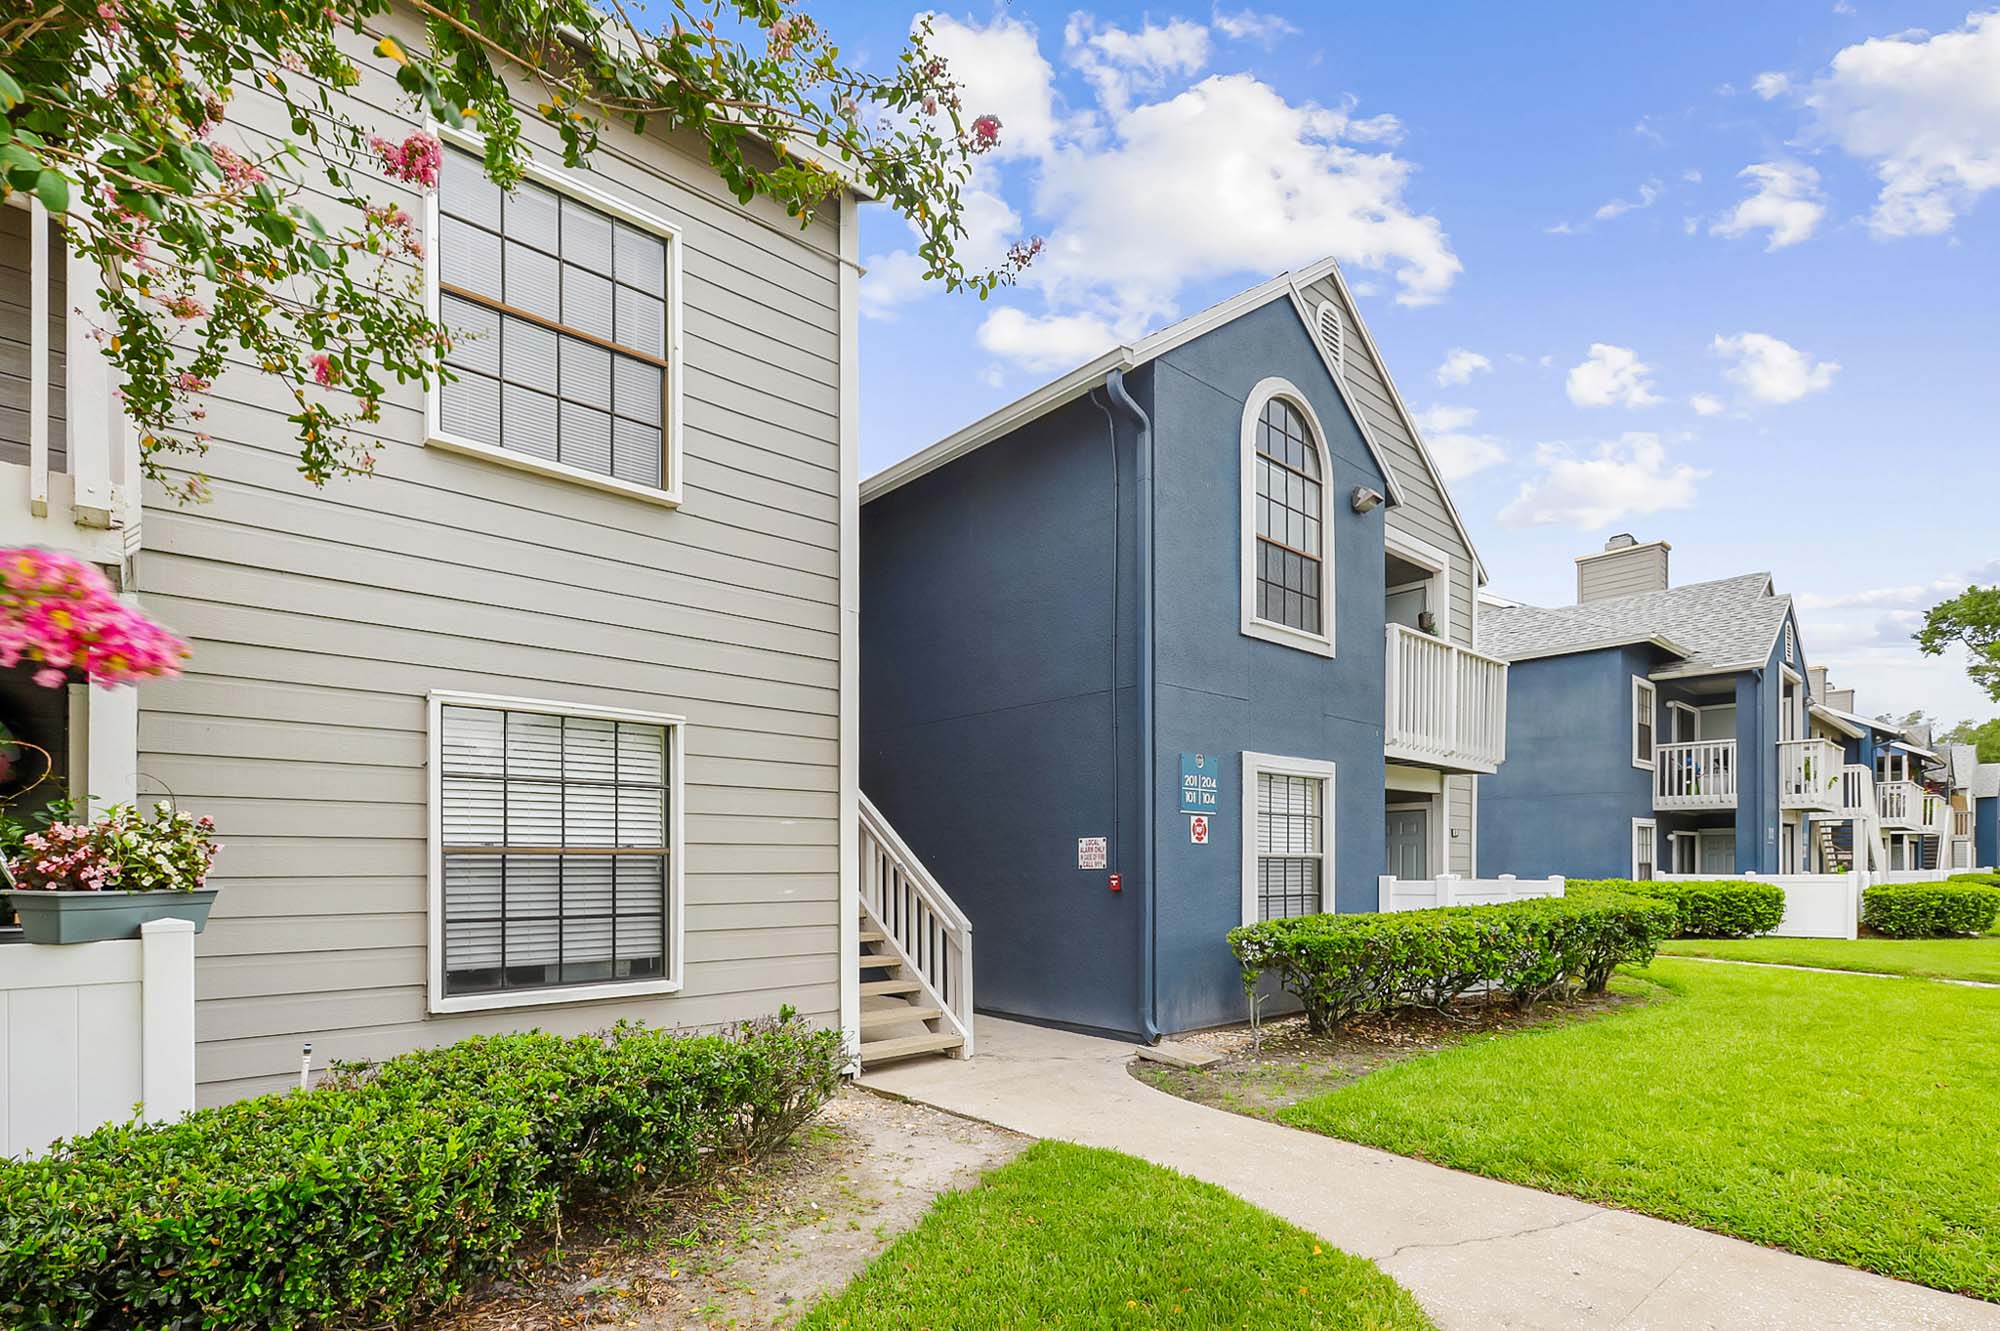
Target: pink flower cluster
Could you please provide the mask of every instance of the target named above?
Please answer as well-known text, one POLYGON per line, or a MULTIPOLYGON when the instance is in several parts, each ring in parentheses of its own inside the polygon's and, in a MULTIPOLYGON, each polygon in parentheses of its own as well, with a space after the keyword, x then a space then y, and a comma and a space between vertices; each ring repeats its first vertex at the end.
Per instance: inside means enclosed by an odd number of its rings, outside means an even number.
POLYGON ((47 688, 63 685, 71 668, 81 669, 96 684, 112 686, 177 675, 189 651, 185 643, 120 599, 106 578, 93 566, 68 555, 32 546, 0 550, 0 667, 12 668, 24 660, 41 663, 34 682, 47 688))
POLYGON ((997 116, 988 114, 977 117, 971 125, 972 146, 975 151, 986 151, 997 145, 1001 127, 1001 122, 997 116))
POLYGON ((420 131, 411 134, 399 145, 379 135, 371 136, 368 142, 390 176, 428 189, 436 185, 442 161, 442 145, 435 136, 420 131))
POLYGON ((229 183, 253 185, 265 182, 268 178, 266 172, 225 145, 217 144, 210 146, 211 156, 229 183))
POLYGON ((322 388, 330 388, 340 381, 339 367, 328 353, 320 352, 309 357, 309 362, 315 382, 322 388))
POLYGON ((370 223, 380 228, 401 251, 415 258, 423 258, 424 250, 421 228, 414 218, 397 204, 390 204, 366 207, 365 212, 370 223))
POLYGON ((151 822, 130 806, 113 806, 93 823, 58 822, 22 838, 22 851, 10 866, 17 888, 31 891, 191 891, 202 887, 222 845, 213 839, 214 819, 186 814, 161 801, 151 822))

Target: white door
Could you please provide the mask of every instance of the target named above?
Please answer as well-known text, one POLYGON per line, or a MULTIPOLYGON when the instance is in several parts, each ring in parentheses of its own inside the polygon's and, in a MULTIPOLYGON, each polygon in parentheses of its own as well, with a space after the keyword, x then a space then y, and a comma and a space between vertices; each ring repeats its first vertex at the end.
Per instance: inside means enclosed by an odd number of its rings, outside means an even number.
POLYGON ((1699 835, 1700 873, 1728 875, 1735 873, 1735 833, 1726 832, 1704 832, 1699 835))

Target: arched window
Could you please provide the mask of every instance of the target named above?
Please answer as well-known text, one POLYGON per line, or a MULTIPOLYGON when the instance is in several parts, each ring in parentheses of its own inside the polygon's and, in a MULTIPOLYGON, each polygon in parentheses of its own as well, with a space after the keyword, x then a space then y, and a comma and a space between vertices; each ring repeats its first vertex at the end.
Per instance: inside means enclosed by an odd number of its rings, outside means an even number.
POLYGON ((1321 432, 1303 395, 1283 380, 1265 380, 1246 403, 1244 436, 1245 476, 1245 552, 1243 626, 1245 633, 1332 655, 1328 534, 1326 530, 1328 462, 1321 432))

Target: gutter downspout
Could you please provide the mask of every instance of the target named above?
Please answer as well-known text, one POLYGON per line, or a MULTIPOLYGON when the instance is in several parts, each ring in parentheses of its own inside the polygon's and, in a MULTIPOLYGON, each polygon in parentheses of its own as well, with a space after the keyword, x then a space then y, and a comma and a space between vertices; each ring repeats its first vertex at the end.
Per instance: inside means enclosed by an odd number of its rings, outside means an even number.
POLYGON ((1150 1044, 1161 1037, 1157 1022, 1156 761, 1154 689, 1154 495, 1152 422, 1125 388, 1123 368, 1112 368, 1104 381, 1109 400, 1136 425, 1135 466, 1137 518, 1138 714, 1141 760, 1139 847, 1142 867, 1138 879, 1142 892, 1140 1032, 1150 1044))

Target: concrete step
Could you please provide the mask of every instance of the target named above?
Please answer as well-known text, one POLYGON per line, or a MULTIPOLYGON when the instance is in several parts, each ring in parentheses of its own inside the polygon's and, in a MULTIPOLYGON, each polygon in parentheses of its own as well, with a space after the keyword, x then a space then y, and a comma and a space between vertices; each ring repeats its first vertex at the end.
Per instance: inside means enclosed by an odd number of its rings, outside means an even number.
POLYGON ((963 1038, 954 1033, 903 1037, 862 1043, 858 1049, 863 1066, 920 1055, 945 1052, 963 1045, 963 1038))
POLYGON ((884 979, 886 980, 865 981, 860 984, 860 994, 865 997, 900 995, 921 992, 921 986, 917 981, 909 979, 884 979))
POLYGON ((917 1022, 926 1022, 937 1019, 943 1015, 941 1009, 933 1006, 919 1006, 907 1003, 894 1006, 888 1006, 861 1012, 859 1026, 862 1033, 917 1022))

